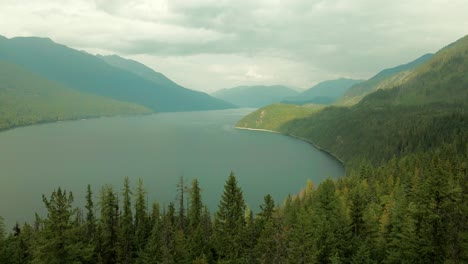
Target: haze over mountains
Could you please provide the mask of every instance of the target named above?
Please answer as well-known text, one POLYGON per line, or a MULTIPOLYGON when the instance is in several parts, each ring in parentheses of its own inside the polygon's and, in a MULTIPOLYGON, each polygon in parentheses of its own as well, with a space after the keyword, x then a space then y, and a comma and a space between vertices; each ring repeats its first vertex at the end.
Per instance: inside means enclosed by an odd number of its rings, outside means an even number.
POLYGON ((154 111, 182 111, 224 109, 235 107, 233 105, 200 92, 193 91, 180 86, 171 81, 164 76, 140 64, 117 57, 98 57, 60 45, 48 39, 32 37, 21 37, 9 39, 2 37, 0 41, 0 60, 6 61, 19 65, 48 79, 62 84, 78 91, 107 97, 121 101, 135 103, 146 107, 154 111))
POLYGON ((298 92, 288 87, 280 85, 264 86, 266 85, 260 85, 256 86, 241 86, 219 90, 211 94, 216 97, 229 102, 235 105, 242 107, 249 107, 256 108, 268 105, 273 103, 282 101, 286 97, 294 96, 298 94, 298 92))
POLYGON ((365 96, 370 93, 379 89, 391 88, 395 86, 405 82, 407 77, 412 71, 414 69, 420 65, 423 64, 433 57, 434 54, 426 54, 408 63, 404 64, 391 68, 385 69, 381 71, 377 74, 366 81, 360 83, 353 86, 345 93, 343 98, 337 104, 344 105, 352 105, 357 103, 365 96))
POLYGON ((283 103, 302 104, 306 104, 310 103, 319 104, 330 104, 341 98, 350 87, 358 83, 360 83, 364 80, 359 80, 344 78, 339 78, 341 79, 323 81, 312 87, 306 90, 294 97, 284 98, 283 103))

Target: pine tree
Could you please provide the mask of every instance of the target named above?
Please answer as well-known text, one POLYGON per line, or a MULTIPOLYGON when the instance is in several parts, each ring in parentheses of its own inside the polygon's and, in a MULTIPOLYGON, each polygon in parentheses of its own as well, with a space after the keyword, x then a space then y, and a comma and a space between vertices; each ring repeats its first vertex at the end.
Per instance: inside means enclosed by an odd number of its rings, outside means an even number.
POLYGON ((99 239, 99 246, 98 244, 100 262, 107 264, 116 263, 120 261, 119 255, 119 242, 120 238, 119 235, 120 231, 119 224, 119 209, 117 197, 113 190, 114 189, 110 186, 107 185, 102 188, 101 193, 101 209, 99 229, 100 236, 99 239))
POLYGON ((192 230, 194 230, 201 224, 201 220, 203 207, 200 190, 199 183, 197 179, 192 180, 192 185, 190 189, 190 205, 189 209, 188 214, 189 225, 192 230))
POLYGON ((282 220, 281 217, 276 213, 275 204, 271 196, 269 194, 264 197, 264 203, 260 207, 261 210, 256 219, 258 232, 259 232, 258 242, 255 247, 255 255, 257 256, 257 260, 261 263, 282 263, 286 262, 286 242, 282 220))
POLYGON ((184 196, 185 198, 185 193, 188 189, 186 185, 185 186, 184 178, 185 177, 181 176, 177 185, 177 190, 178 196, 177 194, 179 205, 179 210, 177 220, 177 227, 185 232, 186 226, 186 218, 185 207, 184 202, 185 204, 184 196))
POLYGON ((95 239, 96 229, 96 221, 94 213, 93 193, 92 192, 91 187, 88 183, 87 188, 86 199, 86 203, 85 207, 87 211, 86 218, 87 238, 90 242, 94 240, 95 239))
POLYGON ((161 263, 175 263, 174 257, 175 247, 175 234, 176 230, 175 226, 176 222, 175 218, 175 207, 173 203, 170 203, 167 211, 164 216, 161 228, 161 236, 160 234, 162 244, 161 251, 161 263))
POLYGON ((163 246, 162 236, 163 236, 162 232, 162 228, 164 228, 163 222, 159 216, 159 206, 156 202, 153 206, 153 227, 149 238, 145 248, 143 252, 142 252, 137 260, 137 263, 152 264, 162 263, 163 254, 162 250, 163 246))
POLYGON ((79 230, 72 222, 73 217, 76 213, 76 209, 72 209, 73 197, 72 193, 67 193, 59 188, 51 194, 50 199, 43 196, 43 200, 48 212, 47 218, 43 220, 44 228, 40 233, 39 242, 36 247, 34 253, 35 257, 33 263, 68 263, 85 262, 91 257, 92 249, 87 248, 79 239, 79 230))
POLYGON ((208 246, 207 237, 204 233, 202 220, 203 214, 203 208, 204 208, 201 197, 199 184, 197 179, 192 180, 192 185, 190 189, 190 205, 188 213, 188 244, 190 255, 192 259, 202 258, 207 252, 208 246))
POLYGON ((244 215, 245 205, 241 189, 238 186, 236 178, 232 171, 224 187, 224 191, 216 214, 217 217, 215 223, 216 247, 219 255, 222 260, 238 260, 242 258, 243 252, 242 237, 239 235, 243 233, 245 222, 244 215))
POLYGON ((273 199, 270 194, 267 194, 264 198, 264 202, 261 206, 260 204, 260 212, 258 215, 258 217, 261 221, 266 223, 267 222, 272 221, 273 215, 275 212, 275 204, 273 199))
POLYGON ((312 229, 314 261, 321 263, 330 263, 331 259, 337 256, 341 257, 346 255, 350 232, 345 210, 337 194, 334 181, 327 179, 318 187, 315 193, 314 204, 313 203, 314 209, 312 216, 309 221, 311 221, 312 229))
POLYGON ((288 245, 288 259, 290 263, 299 263, 297 264, 313 263, 315 251, 314 253, 314 240, 312 230, 313 228, 317 228, 319 227, 312 227, 311 217, 309 213, 305 208, 301 207, 297 213, 297 216, 291 226, 289 231, 287 235, 288 245))
POLYGON ((124 183, 124 188, 122 192, 123 200, 123 214, 121 218, 121 234, 122 240, 120 244, 121 248, 122 260, 123 263, 128 264, 133 262, 133 248, 134 230, 132 213, 131 204, 131 197, 132 193, 130 187, 129 178, 125 176, 124 183))
POLYGON ((135 217, 134 221, 135 231, 135 245, 137 252, 139 252, 144 249, 147 241, 148 235, 151 231, 151 227, 148 227, 148 222, 146 200, 146 192, 143 187, 143 183, 141 179, 139 179, 137 188, 135 196, 135 217))

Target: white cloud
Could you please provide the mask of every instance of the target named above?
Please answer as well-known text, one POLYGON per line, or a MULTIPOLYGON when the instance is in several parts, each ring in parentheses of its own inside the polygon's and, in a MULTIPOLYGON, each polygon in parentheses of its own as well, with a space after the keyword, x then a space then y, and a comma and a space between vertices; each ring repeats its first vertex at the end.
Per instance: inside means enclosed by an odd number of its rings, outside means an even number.
POLYGON ((107 54, 113 53, 139 59, 182 84, 195 89, 210 91, 219 88, 253 83, 278 84, 306 87, 330 78, 341 77, 367 78, 381 69, 410 61, 427 52, 433 52, 467 33, 468 23, 466 16, 468 5, 466 0, 439 1, 405 0, 382 1, 366 0, 264 0, 260 1, 244 0, 230 1, 224 0, 36 0, 0 0, 0 34, 10 37, 31 35, 49 37, 55 41, 79 49, 107 54))

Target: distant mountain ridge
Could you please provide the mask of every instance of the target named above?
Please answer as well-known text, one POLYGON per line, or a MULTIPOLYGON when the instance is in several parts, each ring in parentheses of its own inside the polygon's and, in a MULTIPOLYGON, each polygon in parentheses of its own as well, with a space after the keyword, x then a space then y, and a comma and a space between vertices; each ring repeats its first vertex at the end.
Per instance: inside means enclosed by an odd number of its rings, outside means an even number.
POLYGON ((297 96, 285 98, 282 103, 301 104, 313 103, 316 104, 329 104, 334 102, 343 96, 348 89, 352 86, 363 81, 364 80, 359 80, 344 78, 339 78, 339 79, 323 81, 299 94, 297 96))
POLYGON ((430 60, 434 55, 430 53, 422 56, 411 62, 394 67, 382 70, 374 76, 368 80, 354 85, 350 88, 346 92, 341 100, 339 100, 338 104, 343 105, 352 105, 357 103, 368 94, 377 90, 382 89, 386 89, 391 88, 402 83, 406 81, 406 78, 410 75, 412 70, 430 60))
MULTIPOLYGON (((116 67, 101 58, 58 44, 49 39, 30 37, 20 37, 10 39, 0 38, 0 60, 12 62, 37 73, 49 79, 63 84, 76 90, 112 98, 121 101, 136 103, 157 111, 185 111, 222 109, 233 108, 233 105, 212 97, 206 94, 189 90, 177 85, 168 79, 160 83, 148 79, 135 72, 139 72, 134 66, 130 68, 135 68, 133 72, 125 69, 128 65, 122 62, 126 66, 116 67)), ((158 75, 153 70, 153 76, 158 75)))
POLYGON ((265 106, 272 103, 281 102, 284 98, 294 96, 300 93, 288 87, 281 85, 272 85, 268 86, 264 85, 259 85, 257 86, 240 86, 226 89, 222 89, 211 94, 213 96, 229 102, 235 105, 242 107, 251 107, 255 108, 265 106))
MULTIPOLYGON (((97 57, 103 60, 110 65, 114 67, 122 69, 137 75, 144 79, 148 80, 157 85, 171 90, 171 91, 187 97, 191 99, 189 101, 185 100, 184 102, 187 106, 195 103, 190 101, 193 101, 210 102, 210 104, 223 108, 230 106, 227 108, 232 108, 235 106, 227 102, 211 96, 205 93, 189 89, 181 86, 171 80, 161 73, 157 72, 143 64, 139 62, 121 57, 117 55, 111 55, 107 56, 97 55, 97 57)), ((198 106, 194 105, 195 109, 198 106)))

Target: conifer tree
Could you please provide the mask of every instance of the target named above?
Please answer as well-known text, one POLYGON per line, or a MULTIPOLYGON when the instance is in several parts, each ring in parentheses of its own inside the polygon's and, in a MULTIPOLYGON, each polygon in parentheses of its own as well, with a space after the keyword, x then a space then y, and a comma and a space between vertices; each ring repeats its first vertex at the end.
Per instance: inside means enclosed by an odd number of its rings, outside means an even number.
POLYGON ((131 205, 131 197, 132 193, 130 188, 129 177, 125 177, 124 182, 124 188, 122 192, 123 200, 123 213, 121 219, 121 226, 122 240, 120 246, 121 246, 122 262, 126 264, 133 262, 133 246, 134 232, 133 219, 131 205))
POLYGON ((154 264, 161 263, 163 255, 162 251, 163 245, 162 237, 163 235, 162 230, 164 226, 159 216, 159 206, 156 202, 153 206, 153 226, 150 237, 149 236, 148 242, 144 250, 140 255, 136 262, 139 264, 154 264))
MULTIPOLYGON (((313 236, 311 223, 310 219, 311 217, 309 213, 305 208, 300 208, 296 214, 297 216, 291 224, 291 230, 287 233, 289 245, 288 246, 289 249, 288 254, 288 261, 291 263, 305 264, 306 263, 313 263, 316 247, 314 247, 314 240, 313 236)), ((265 232, 272 232, 270 226, 265 232)))
POLYGON ((114 189, 110 186, 107 185, 102 188, 101 193, 101 212, 99 228, 100 233, 99 242, 99 254, 100 262, 107 264, 116 263, 120 261, 119 246, 119 242, 120 238, 119 235, 120 231, 119 224, 119 209, 117 197, 113 190, 114 189))
POLYGON ((73 217, 76 213, 76 209, 72 209, 73 197, 72 192, 68 193, 58 188, 51 195, 48 200, 43 194, 43 201, 48 211, 47 218, 43 220, 44 228, 40 233, 39 242, 36 247, 34 253, 35 257, 33 263, 68 263, 85 262, 91 257, 92 249, 86 247, 86 245, 79 240, 79 230, 72 222, 73 217))
POLYGON ((87 187, 86 199, 86 203, 85 207, 87 211, 86 218, 86 224, 87 238, 90 242, 94 240, 96 232, 96 221, 94 213, 93 193, 92 192, 90 184, 88 184, 87 187))
POLYGON ((197 179, 192 180, 192 185, 190 189, 190 205, 188 215, 189 225, 192 230, 196 229, 201 223, 201 219, 202 215, 203 205, 201 197, 201 191, 199 185, 199 183, 197 179))
POLYGON ((150 233, 151 227, 148 227, 148 219, 146 201, 146 191, 144 190, 143 183, 141 179, 139 179, 135 196, 135 217, 134 221, 135 231, 135 245, 138 252, 145 248, 147 238, 149 233, 150 233))
POLYGON ((197 179, 192 180, 192 185, 190 189, 190 205, 188 213, 188 244, 190 255, 192 259, 202 259, 207 250, 208 246, 207 236, 204 232, 202 220, 203 214, 203 205, 201 197, 199 184, 197 179))
POLYGON ((184 178, 185 177, 181 176, 178 183, 177 184, 177 196, 179 204, 179 208, 177 220, 177 227, 185 232, 186 224, 185 199, 184 201, 185 193, 188 189, 185 183, 184 178))
POLYGON ((348 242, 350 239, 349 221, 347 219, 344 207, 337 195, 334 181, 327 179, 316 190, 314 200, 314 210, 310 220, 304 219, 306 221, 311 221, 312 229, 311 229, 313 240, 313 247, 314 261, 321 263, 330 263, 331 259, 336 256, 340 257, 345 256, 348 250, 348 242))
POLYGON ((246 205, 245 205, 242 192, 232 171, 224 187, 224 191, 221 198, 216 215, 217 216, 215 224, 216 246, 219 255, 222 260, 237 260, 242 258, 243 252, 242 237, 240 236, 243 232, 245 221, 244 213, 246 205))

